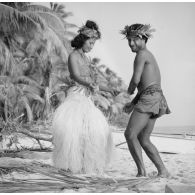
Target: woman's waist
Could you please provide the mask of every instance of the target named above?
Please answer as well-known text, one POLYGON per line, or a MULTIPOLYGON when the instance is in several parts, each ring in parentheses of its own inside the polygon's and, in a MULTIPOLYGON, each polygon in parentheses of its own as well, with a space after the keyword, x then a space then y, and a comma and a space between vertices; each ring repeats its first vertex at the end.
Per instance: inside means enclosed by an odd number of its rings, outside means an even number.
POLYGON ((68 95, 76 93, 78 93, 85 96, 90 96, 91 94, 91 92, 89 88, 80 84, 76 83, 75 83, 70 86, 69 87, 67 91, 67 93, 68 95))

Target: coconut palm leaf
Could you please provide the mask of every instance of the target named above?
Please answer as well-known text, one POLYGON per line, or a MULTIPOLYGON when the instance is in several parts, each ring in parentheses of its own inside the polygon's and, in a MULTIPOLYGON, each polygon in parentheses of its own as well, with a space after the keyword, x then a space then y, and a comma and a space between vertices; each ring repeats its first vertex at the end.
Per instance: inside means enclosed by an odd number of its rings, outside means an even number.
POLYGON ((52 43, 56 48, 59 53, 61 58, 64 63, 66 63, 68 58, 69 53, 68 52, 66 48, 65 48, 61 39, 60 40, 60 35, 59 37, 57 33, 56 35, 56 31, 52 30, 54 29, 48 28, 47 30, 43 32, 44 39, 45 37, 48 41, 52 42, 52 43))
POLYGON ((45 100, 38 95, 33 93, 25 93, 26 97, 28 97, 28 99, 30 99, 38 101, 42 104, 45 104, 45 100))
POLYGON ((42 18, 43 17, 41 17, 35 12, 27 10, 28 11, 21 12, 27 15, 25 16, 27 16, 37 23, 41 25, 40 26, 44 29, 47 24, 47 23, 44 22, 42 18))
MULTIPOLYGON (((50 192, 59 192, 65 189, 71 189, 76 191, 80 188, 85 188, 89 192, 101 192, 99 193, 108 192, 115 192, 119 188, 127 188, 130 190, 134 188, 138 187, 150 182, 154 182, 157 178, 132 178, 128 179, 114 178, 116 179, 111 178, 107 178, 95 176, 77 176, 69 172, 62 169, 58 169, 52 166, 37 162, 26 163, 18 161, 19 162, 11 165, 15 168, 11 171, 16 171, 24 173, 38 173, 40 177, 36 179, 30 179, 28 176, 28 179, 22 178, 17 179, 12 177, 5 180, 7 181, 2 181, 0 185, 0 192, 37 192, 41 191, 50 192)), ((1 170, 7 171, 11 169, 7 164, 3 163, 1 170)))
POLYGON ((62 18, 66 18, 70 16, 73 16, 72 12, 67 12, 61 15, 62 18))
POLYGON ((1 3, 0 4, 0 16, 1 28, 4 28, 0 30, 4 32, 9 32, 10 29, 14 29, 15 32, 21 30, 21 28, 26 27, 30 26, 28 25, 33 25, 34 27, 39 28, 39 24, 42 28, 44 28, 44 24, 41 21, 39 17, 35 17, 35 14, 32 18, 28 16, 28 14, 24 12, 18 11, 18 10, 8 6, 1 3))
POLYGON ((21 72, 19 67, 16 64, 16 62, 12 54, 12 53, 1 39, 0 40, 0 53, 1 53, 0 57, 0 61, 2 65, 2 68, 0 74, 3 75, 4 75, 9 72, 9 74, 14 75, 15 75, 21 72))
POLYGON ((66 12, 65 9, 65 5, 56 3, 52 4, 54 3, 50 3, 51 9, 55 12, 60 16, 63 18, 67 18, 68 16, 72 16, 73 15, 72 12, 66 12))
POLYGON ((34 56, 36 52, 38 49, 39 48, 40 48, 42 44, 40 43, 42 43, 40 38, 36 36, 35 35, 34 39, 31 40, 28 44, 26 48, 26 51, 29 57, 34 56))
POLYGON ((22 75, 22 76, 17 77, 14 79, 14 83, 26 84, 27 85, 35 86, 40 89, 43 89, 42 85, 41 87, 40 84, 38 82, 26 76, 22 75))
MULTIPOLYGON (((6 98, 6 96, 5 95, 0 93, 0 102, 4 102, 6 98)), ((0 91, 1 93, 1 88, 0 91)))
POLYGON ((56 3, 53 4, 52 2, 50 5, 53 11, 55 11, 57 13, 64 13, 65 5, 56 3))
POLYGON ((54 14, 49 12, 43 12, 37 11, 39 12, 35 12, 39 15, 44 19, 49 27, 60 33, 66 32, 65 31, 64 24, 60 18, 54 14))
POLYGON ((11 80, 12 79, 8 76, 2 75, 0 77, 0 85, 4 84, 3 85, 6 83, 6 82, 11 80))
POLYGON ((26 93, 30 93, 35 94, 40 96, 41 93, 43 89, 41 89, 37 87, 34 85, 19 84, 16 85, 21 88, 24 94, 26 93))
POLYGON ((31 122, 33 121, 33 114, 28 100, 27 97, 23 96, 24 97, 21 97, 20 101, 22 102, 26 110, 27 114, 28 121, 31 122))
POLYGON ((63 34, 66 36, 71 37, 71 38, 76 36, 76 33, 69 31, 67 31, 63 34))
POLYGON ((78 26, 74 24, 69 23, 64 20, 64 24, 67 30, 67 28, 78 28, 78 26))
POLYGON ((13 57, 16 58, 24 58, 25 57, 25 53, 21 50, 18 50, 13 52, 13 57))
POLYGON ((36 11, 47 12, 51 12, 52 13, 53 12, 54 14, 53 10, 43 5, 31 4, 30 4, 26 6, 26 9, 31 11, 38 12, 36 11))

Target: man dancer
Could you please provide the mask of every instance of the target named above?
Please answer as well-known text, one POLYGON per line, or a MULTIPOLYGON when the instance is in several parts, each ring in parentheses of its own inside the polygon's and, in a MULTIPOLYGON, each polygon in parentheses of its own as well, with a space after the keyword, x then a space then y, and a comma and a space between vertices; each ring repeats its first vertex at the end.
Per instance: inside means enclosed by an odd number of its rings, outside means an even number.
POLYGON ((159 68, 155 58, 151 52, 147 49, 146 44, 148 40, 152 35, 151 33, 156 30, 151 29, 150 25, 134 24, 126 27, 120 32, 127 38, 129 46, 136 55, 134 62, 133 76, 132 77, 128 88, 128 92, 130 95, 134 94, 136 87, 138 91, 136 96, 131 103, 128 103, 124 108, 125 112, 129 113, 133 111, 131 115, 124 135, 128 144, 129 149, 132 156, 136 164, 138 170, 137 177, 146 176, 146 172, 143 161, 142 155, 142 151, 141 147, 143 148, 147 155, 155 165, 158 171, 158 176, 165 177, 169 175, 167 170, 165 167, 155 146, 151 143, 150 138, 153 129, 157 118, 165 114, 169 114, 170 112, 165 98, 161 89, 161 77, 159 68))

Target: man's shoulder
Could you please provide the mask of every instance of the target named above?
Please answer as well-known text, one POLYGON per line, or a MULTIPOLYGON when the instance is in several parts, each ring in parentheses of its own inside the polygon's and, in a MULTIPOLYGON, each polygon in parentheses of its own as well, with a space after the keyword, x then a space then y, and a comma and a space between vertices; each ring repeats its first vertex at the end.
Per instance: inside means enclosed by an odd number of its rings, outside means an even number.
POLYGON ((142 51, 139 51, 136 55, 135 59, 146 59, 148 56, 148 52, 144 50, 140 50, 142 51))
POLYGON ((142 56, 148 55, 152 53, 148 50, 146 49, 142 50, 140 50, 137 54, 137 55, 142 56))
POLYGON ((138 52, 136 56, 138 58, 147 59, 151 59, 149 58, 154 57, 152 53, 148 50, 142 50, 138 52))

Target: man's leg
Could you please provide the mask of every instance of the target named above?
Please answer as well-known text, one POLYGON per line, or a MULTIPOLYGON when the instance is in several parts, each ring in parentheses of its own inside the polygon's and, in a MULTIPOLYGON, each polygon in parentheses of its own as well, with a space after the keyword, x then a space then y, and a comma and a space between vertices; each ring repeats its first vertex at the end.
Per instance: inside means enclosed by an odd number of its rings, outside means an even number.
POLYGON ((146 176, 146 173, 143 161, 142 155, 142 151, 141 146, 138 139, 138 135, 145 127, 148 123, 148 122, 150 115, 146 113, 141 113, 134 110, 131 116, 125 132, 125 136, 130 152, 136 164, 138 169, 138 173, 137 176, 146 176))
POLYGON ((156 119, 152 119, 150 118, 147 125, 146 126, 143 131, 142 130, 138 136, 138 138, 140 143, 147 155, 150 159, 155 165, 158 171, 158 175, 160 176, 167 177, 169 175, 168 172, 165 167, 157 149, 151 142, 150 140, 150 136, 153 130, 155 123, 156 119))

